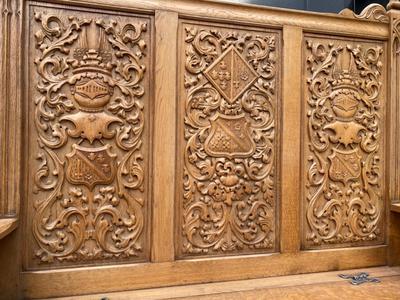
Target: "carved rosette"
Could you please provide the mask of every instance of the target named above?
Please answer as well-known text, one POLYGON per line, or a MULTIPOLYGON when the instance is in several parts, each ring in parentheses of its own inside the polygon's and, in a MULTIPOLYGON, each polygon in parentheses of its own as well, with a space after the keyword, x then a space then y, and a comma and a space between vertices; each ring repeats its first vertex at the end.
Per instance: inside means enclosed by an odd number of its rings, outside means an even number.
POLYGON ((305 248, 312 248, 329 245, 337 246, 375 244, 383 241, 382 219, 384 215, 384 206, 382 196, 383 179, 382 174, 382 123, 383 117, 382 106, 383 94, 382 81, 384 77, 383 66, 383 44, 377 43, 336 41, 313 38, 308 38, 306 42, 307 68, 307 139, 305 146, 306 170, 305 239, 305 248))
POLYGON ((260 251, 274 251, 276 244, 276 151, 277 139, 276 130, 278 65, 276 59, 279 48, 279 34, 275 32, 261 32, 237 29, 213 28, 192 24, 183 24, 185 62, 184 60, 184 134, 183 199, 181 203, 181 221, 182 237, 179 251, 181 255, 236 253, 260 251))
POLYGON ((145 184, 144 175, 147 154, 143 152, 144 130, 144 105, 143 101, 145 90, 146 53, 148 19, 130 18, 102 19, 101 15, 89 14, 77 16, 60 15, 52 11, 34 10, 34 21, 35 42, 38 50, 34 63, 36 70, 34 100, 34 117, 31 132, 37 142, 37 158, 40 163, 34 173, 33 188, 34 210, 32 214, 32 228, 36 246, 35 255, 40 263, 60 263, 64 262, 85 263, 92 261, 115 259, 142 259, 148 256, 142 251, 145 246, 145 184))

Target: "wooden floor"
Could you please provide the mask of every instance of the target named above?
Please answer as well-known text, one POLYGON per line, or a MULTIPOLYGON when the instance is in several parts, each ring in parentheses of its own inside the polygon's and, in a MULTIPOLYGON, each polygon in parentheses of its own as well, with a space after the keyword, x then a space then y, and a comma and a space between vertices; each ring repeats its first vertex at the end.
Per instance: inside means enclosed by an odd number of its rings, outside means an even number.
POLYGON ((373 300, 390 299, 400 299, 400 267, 380 267, 376 268, 361 269, 336 272, 329 272, 277 277, 268 278, 205 284, 172 287, 143 290, 91 295, 76 297, 72 297, 56 298, 60 300, 70 300, 74 299, 81 300, 129 300, 134 299, 141 300, 180 299, 201 300, 208 299, 213 300, 258 299, 262 300, 285 299, 307 300, 312 299, 324 300, 339 299, 345 300, 350 299, 369 299, 373 300), (368 272, 372 277, 376 277, 380 279, 382 283, 366 283, 359 286, 355 286, 350 284, 345 280, 338 277, 338 274, 349 274, 361 272, 362 271, 368 272))

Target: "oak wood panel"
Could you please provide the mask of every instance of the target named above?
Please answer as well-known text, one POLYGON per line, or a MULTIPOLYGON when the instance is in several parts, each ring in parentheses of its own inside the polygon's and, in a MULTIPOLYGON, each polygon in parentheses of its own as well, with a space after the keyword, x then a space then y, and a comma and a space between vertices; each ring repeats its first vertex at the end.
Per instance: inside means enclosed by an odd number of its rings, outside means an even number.
POLYGON ((153 156, 154 162, 154 175, 152 180, 154 205, 153 208, 153 221, 152 228, 153 232, 152 255, 152 261, 157 262, 174 261, 175 251, 174 239, 175 191, 176 185, 175 180, 176 158, 176 112, 177 46, 178 14, 173 12, 156 11, 155 18, 155 28, 156 36, 155 41, 156 47, 155 70, 155 100, 153 140, 154 144, 153 156))
MULTIPOLYGON (((116 20, 115 27, 134 21, 134 29, 128 27, 122 42, 128 41, 137 33, 146 41, 137 43, 140 64, 145 66, 143 84, 144 96, 136 95, 144 105, 144 130, 140 138, 143 158, 136 167, 144 167, 144 187, 133 194, 145 197, 143 209, 146 225, 143 231, 142 256, 125 259, 124 254, 114 256, 112 260, 91 258, 72 258, 72 262, 60 261, 55 264, 39 264, 35 261, 33 248, 10 255, 10 261, 17 266, 20 262, 19 255, 24 254, 25 267, 51 269, 23 272, 24 297, 45 297, 153 287, 279 275, 381 265, 386 264, 388 247, 384 246, 299 252, 301 215, 299 204, 302 194, 298 185, 302 184, 299 165, 306 157, 299 152, 302 126, 301 117, 305 118, 301 109, 300 88, 307 80, 299 74, 305 61, 302 52, 306 46, 302 41, 302 31, 323 33, 325 38, 331 34, 333 43, 342 42, 365 45, 383 45, 389 34, 388 24, 333 15, 328 15, 218 3, 214 1, 141 1, 99 0, 95 2, 83 0, 33 2, 34 6, 53 13, 65 23, 61 29, 57 29, 58 23, 56 17, 41 30, 40 16, 27 15, 27 35, 31 42, 26 48, 31 50, 27 64, 31 69, 25 81, 30 87, 30 94, 40 95, 45 89, 35 89, 41 74, 32 60, 47 48, 36 49, 33 43, 34 33, 38 39, 44 38, 43 46, 68 27, 69 15, 90 19, 116 20), (181 243, 176 241, 181 233, 180 222, 174 222, 174 214, 181 215, 177 207, 183 187, 180 174, 182 170, 180 144, 184 97, 176 97, 176 91, 184 85, 184 74, 177 70, 177 52, 181 60, 191 56, 177 50, 187 35, 182 31, 177 32, 178 16, 183 24, 191 24, 208 29, 213 28, 223 33, 235 32, 244 37, 248 34, 262 36, 271 35, 279 36, 283 33, 284 44, 275 50, 276 65, 280 72, 279 61, 284 60, 282 78, 278 79, 275 96, 276 130, 282 137, 276 140, 279 157, 277 164, 275 198, 283 204, 275 207, 280 219, 268 218, 267 222, 276 222, 276 241, 272 251, 278 250, 280 243, 282 253, 263 254, 195 259, 186 256, 184 260, 174 262, 174 247, 181 247, 181 243), (108 263, 130 262, 124 265, 92 266, 108 263), (137 25, 143 21, 147 24, 146 30, 137 25), (156 45, 153 65, 153 38, 156 45), (283 87, 281 102, 279 84, 283 87), (153 263, 148 263, 150 252, 153 263), (56 4, 68 4, 68 8, 56 4)), ((107 102, 107 96, 100 93, 108 83, 99 79, 89 87, 70 82, 59 90, 81 105, 74 111, 59 111, 60 107, 50 109, 58 119, 61 113, 68 116, 85 113, 87 96, 76 100, 69 89, 81 93, 87 88, 93 99, 107 102)), ((23 152, 27 162, 26 174, 30 178, 38 163, 31 150, 37 148, 32 110, 25 125, 25 135, 29 152, 23 152)), ((16 232, 24 242, 31 234, 29 226, 34 213, 31 192, 35 185, 24 182, 23 190, 28 192, 25 203, 29 216, 22 218, 27 228, 26 233, 16 232)), ((76 153, 70 151, 72 141, 79 144, 79 137, 70 137, 67 144, 56 149, 46 147, 64 159, 69 153, 71 160, 77 152, 84 155, 86 149, 78 148, 76 153)), ((236 50, 232 48, 218 58, 220 63, 229 56, 237 69, 244 69, 239 45, 236 50)), ((56 51, 52 63, 61 65, 61 71, 54 70, 52 78, 68 74, 73 76, 63 63, 68 54, 56 51)), ((114 138, 94 138, 93 143, 82 136, 91 156, 94 147, 101 147, 101 141, 117 150, 114 138)), ((71 209, 55 207, 37 221, 40 228, 52 214, 56 216, 71 209)), ((2 254, 13 249, 26 249, 35 244, 32 239, 21 246, 13 240, 2 254)), ((207 73, 219 93, 223 94, 222 83, 213 78, 212 71, 222 72, 211 67, 207 73)), ((18 182, 18 146, 12 147, 15 161, 13 179, 18 182)), ((60 176, 61 172, 51 173, 51 167, 41 169, 40 176, 60 176)), ((79 36, 92 25, 82 24, 72 33, 79 36)), ((64 219, 73 230, 79 222, 79 218, 64 219)), ((95 184, 87 183, 87 190, 113 185, 102 183, 95 184)), ((64 242, 62 223, 53 231, 64 242)), ((109 28, 105 35, 111 40, 120 34, 109 28)), ((225 97, 232 102, 243 94, 232 92, 225 97)), ((87 235, 92 248, 96 231, 89 230, 87 235)), ((233 255, 258 252, 251 249, 232 251, 233 255)), ((130 122, 123 120, 121 125, 112 123, 111 130, 117 130, 130 122)), ((125 150, 108 153, 109 163, 113 159, 111 153, 117 154, 119 160, 125 150)), ((64 45, 74 54, 76 45, 73 41, 64 45)), ((86 118, 82 127, 85 135, 91 129, 86 118)), ((101 120, 114 115, 107 106, 101 120)), ((116 56, 117 48, 102 51, 100 57, 111 51, 111 56, 116 56)), ((102 35, 89 33, 88 44, 102 35)), ((11 106, 17 113, 8 117, 18 119, 18 98, 17 105, 11 106)), ((24 98, 31 108, 35 106, 30 96, 24 98)), ((226 255, 227 251, 217 250, 212 255, 226 255)), ((84 62, 89 58, 95 60, 93 50, 87 58, 80 58, 84 62)), ((106 195, 109 200, 118 207, 120 202, 106 195)), ((71 179, 70 186, 85 186, 71 179)), ((82 206, 86 200, 81 199, 72 206, 82 206)), ((210 148, 208 152, 214 155, 222 153, 210 148)), ((65 248, 56 243, 57 251, 62 252, 65 248)), ((35 195, 39 203, 44 191, 35 195)), ((12 275, 13 283, 18 281, 15 271, 12 275)), ((18 85, 17 73, 12 74, 17 79, 11 84, 18 85)), ((120 238, 117 233, 107 241, 120 238)), ((136 168, 126 168, 125 175, 136 168)), ((119 212, 129 211, 120 205, 119 212)), ((112 98, 118 91, 118 87, 114 87, 112 98)), ((245 63, 250 64, 250 58, 244 57, 245 63)), ((17 185, 9 185, 9 188, 17 190, 17 185)), ((389 243, 392 251, 398 246, 389 243)), ((225 40, 235 40, 235 34, 225 40)), ((358 243, 349 243, 344 246, 354 246, 358 243)), ((384 124, 386 115, 380 114, 384 124)), ((64 129, 56 128, 56 135, 64 129)), ((120 56, 115 62, 124 62, 120 56)), ((16 127, 15 136, 21 136, 16 127)), ((18 58, 13 57, 12 62, 18 62, 18 58)), ((245 38, 244 46, 250 45, 245 38)), ((385 62, 386 52, 381 60, 385 62)), ((111 79, 117 80, 115 73, 111 79)), ((96 51, 97 46, 89 48, 96 51)), ((75 117, 70 123, 77 122, 75 117)))
POLYGON ((151 105, 150 81, 152 52, 152 17, 128 15, 60 7, 42 6, 38 4, 29 6, 28 59, 29 91, 26 98, 28 116, 26 126, 30 138, 26 144, 28 181, 26 183, 26 229, 24 233, 26 242, 25 268, 50 268, 68 265, 97 264, 101 262, 147 261, 150 255, 149 242, 150 200, 148 188, 150 167, 149 156, 151 149, 149 145, 149 109, 151 105))
POLYGON ((24 287, 24 297, 31 298, 39 298, 69 296, 117 291, 188 284, 235 280, 317 272, 379 266, 385 265, 387 246, 339 249, 316 251, 305 251, 297 253, 260 255, 250 255, 239 257, 231 257, 185 260, 162 263, 149 263, 129 265, 91 267, 27 272, 22 273, 22 280, 24 287), (68 282, 68 289, 65 288, 68 282))
POLYGON ((280 147, 280 126, 281 36, 279 31, 257 28, 222 25, 189 21, 181 21, 180 30, 179 116, 178 158, 182 161, 179 185, 184 187, 179 196, 179 215, 176 222, 179 229, 177 243, 178 256, 211 255, 229 255, 233 254, 276 251, 279 237, 278 216, 279 205, 278 186, 280 172, 278 155, 280 147))
POLYGON ((0 172, 0 218, 18 217, 20 204, 20 161, 21 129, 21 94, 23 90, 21 87, 21 49, 22 1, 18 0, 2 0, 0 6, 1 10, 0 31, 2 38, 0 42, 0 69, 2 76, 0 82, 0 118, 1 122, 0 137, 0 163, 1 167, 0 172))
POLYGON ((0 72, 1 76, 0 83, 0 197, 0 270, 0 299, 17 299, 21 297, 20 278, 20 268, 22 248, 20 241, 20 235, 18 225, 23 221, 20 217, 21 193, 22 187, 20 178, 21 156, 21 113, 21 95, 24 91, 22 78, 23 71, 21 67, 23 59, 22 50, 22 18, 24 11, 21 0, 1 0, 0 5, 1 10, 0 21, 0 72))
MULTIPOLYGON (((390 75, 389 79, 389 83, 392 88, 389 89, 389 100, 388 104, 389 108, 389 123, 399 124, 400 121, 399 114, 400 105, 399 107, 400 89, 398 83, 400 79, 400 55, 399 51, 400 47, 400 11, 392 10, 388 12, 390 19, 390 25, 391 29, 390 34, 388 64, 388 70, 390 75)), ((390 179, 388 183, 388 190, 392 203, 398 202, 400 198, 400 187, 398 183, 400 176, 399 168, 400 164, 399 149, 398 140, 400 133, 398 126, 390 126, 389 129, 388 140, 389 142, 387 163, 390 175, 390 179)))
POLYGON ((304 168, 303 177, 305 189, 303 204, 303 247, 308 249, 379 244, 385 243, 387 196, 384 189, 385 185, 386 118, 385 114, 386 96, 386 52, 385 43, 323 36, 313 36, 307 35, 304 42, 304 110, 303 130, 304 134, 303 152, 304 168))

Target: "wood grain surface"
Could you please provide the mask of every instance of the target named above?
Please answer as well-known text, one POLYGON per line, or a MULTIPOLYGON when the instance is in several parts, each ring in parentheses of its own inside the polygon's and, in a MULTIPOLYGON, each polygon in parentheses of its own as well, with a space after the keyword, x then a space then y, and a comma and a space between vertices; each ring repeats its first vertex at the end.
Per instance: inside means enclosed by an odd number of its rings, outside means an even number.
MULTIPOLYGON (((228 3, 224 1, 154 0, 2 0, 0 86, 0 263, 1 299, 44 298, 130 291, 155 288, 154 293, 174 293, 167 287, 187 285, 188 297, 205 297, 204 288, 214 288, 224 299, 295 296, 311 299, 315 293, 333 297, 321 272, 400 264, 400 218, 398 214, 400 169, 399 141, 400 15, 398 1, 392 1, 389 12, 377 5, 368 6, 359 16, 348 11, 335 15, 228 3), (212 284, 235 280, 257 280, 242 283, 245 288, 226 282, 226 290, 212 284), (299 287, 319 278, 319 284, 302 291, 299 287), (291 280, 300 284, 281 290, 291 280)), ((354 296, 356 289, 334 280, 335 290, 354 296)), ((399 276, 392 274, 385 282, 389 299, 399 276)), ((360 295, 373 296, 373 286, 368 284, 360 295)), ((394 270, 385 268, 376 271, 387 275, 394 270)))

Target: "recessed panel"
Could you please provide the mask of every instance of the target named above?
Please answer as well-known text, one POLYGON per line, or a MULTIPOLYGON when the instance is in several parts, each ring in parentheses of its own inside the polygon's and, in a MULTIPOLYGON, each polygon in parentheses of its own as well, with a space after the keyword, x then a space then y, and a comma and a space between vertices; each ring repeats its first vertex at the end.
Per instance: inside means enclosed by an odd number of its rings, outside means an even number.
POLYGON ((305 96, 303 157, 304 167, 305 196, 303 202, 303 246, 307 249, 383 244, 384 238, 385 203, 384 184, 384 131, 385 77, 385 43, 360 40, 350 40, 307 36, 304 41, 305 53, 304 61, 305 83, 304 92, 305 96))
POLYGON ((280 32, 274 30, 235 26, 213 25, 191 22, 181 22, 180 26, 179 79, 179 141, 178 154, 180 178, 177 224, 177 252, 180 257, 190 256, 223 255, 268 252, 277 251, 277 181, 278 173, 277 163, 279 139, 279 106, 278 101, 280 93, 279 83, 280 77, 280 32))
POLYGON ((149 155, 149 122, 148 117, 150 96, 149 75, 151 68, 151 39, 152 23, 149 17, 88 11, 61 7, 29 6, 28 63, 27 123, 28 139, 27 173, 26 222, 27 268, 50 268, 64 266, 148 260, 149 252, 148 220, 150 215, 148 191, 149 155))

